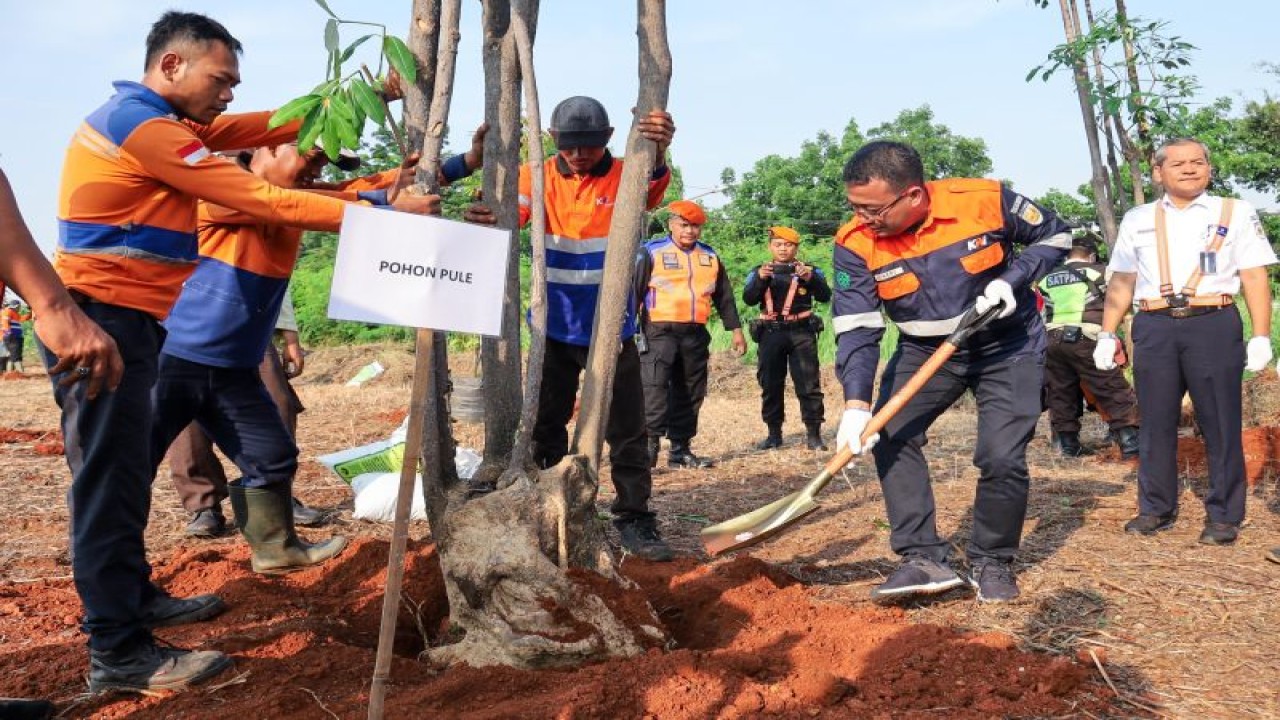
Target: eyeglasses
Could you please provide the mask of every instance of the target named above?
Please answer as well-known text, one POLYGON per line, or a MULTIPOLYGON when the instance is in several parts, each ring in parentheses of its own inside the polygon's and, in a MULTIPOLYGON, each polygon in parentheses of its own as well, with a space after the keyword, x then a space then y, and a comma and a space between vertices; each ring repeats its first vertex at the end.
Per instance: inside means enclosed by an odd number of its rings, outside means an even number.
POLYGON ((855 215, 859 216, 868 221, 873 221, 878 220, 911 192, 916 189, 916 186, 912 186, 905 189, 901 192, 891 201, 877 208, 870 208, 863 206, 848 204, 855 215))

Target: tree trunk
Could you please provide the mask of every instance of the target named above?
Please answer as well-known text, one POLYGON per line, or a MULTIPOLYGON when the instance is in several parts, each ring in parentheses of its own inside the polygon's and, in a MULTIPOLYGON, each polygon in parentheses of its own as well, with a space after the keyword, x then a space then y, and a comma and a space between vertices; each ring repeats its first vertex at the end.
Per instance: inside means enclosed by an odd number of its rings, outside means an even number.
MULTIPOLYGON (((618 356, 618 341, 626 313, 634 300, 632 282, 636 256, 643 231, 649 177, 658 159, 656 144, 640 136, 633 121, 627 144, 624 167, 614 211, 605 258, 604 277, 596 313, 584 387, 573 445, 576 451, 585 455, 593 472, 598 472, 618 356)), ((640 83, 635 112, 643 115, 654 109, 666 109, 672 66, 665 25, 665 0, 638 0, 639 69, 640 83)))
MULTIPOLYGON (((1116 134, 1123 133, 1118 111, 1109 110, 1106 106, 1098 107, 1099 113, 1097 121, 1103 130, 1106 147, 1107 173, 1108 185, 1111 189, 1112 195, 1122 213, 1128 208, 1127 197, 1122 184, 1120 170, 1116 154, 1116 134)), ((1099 90, 1105 86, 1104 65, 1101 51, 1097 44, 1093 44, 1092 49, 1094 78, 1096 86, 1099 90)), ((1095 24, 1091 0, 1084 0, 1085 11, 1089 29, 1091 32, 1095 24)))
MULTIPOLYGON (((596 581, 575 578, 573 569, 592 571, 612 583, 622 584, 607 551, 595 511, 596 475, 582 456, 568 456, 558 465, 532 476, 526 466, 529 432, 536 408, 545 336, 544 208, 541 181, 541 132, 532 60, 531 11, 537 4, 489 0, 485 6, 487 28, 508 25, 495 15, 508 7, 509 28, 503 33, 515 47, 528 104, 530 156, 535 183, 531 203, 534 240, 533 335, 523 413, 509 471, 497 490, 465 500, 457 496, 438 531, 434 525, 450 606, 450 626, 464 633, 460 641, 427 650, 427 659, 438 664, 465 662, 473 666, 504 665, 532 668, 571 666, 608 657, 637 655, 647 647, 661 646, 667 639, 654 615, 640 621, 614 611, 603 594, 592 588, 596 581)), ((504 101, 513 99, 516 88, 506 81, 515 73, 490 73, 485 77, 488 93, 500 84, 504 101)), ((520 132, 517 122, 505 130, 520 132)), ((495 125, 490 134, 504 131, 495 125)), ((509 137, 502 142, 518 144, 509 137)))
MULTIPOLYGON (((1129 88, 1129 112, 1134 119, 1138 140, 1136 144, 1129 141, 1124 149, 1129 168, 1133 186, 1133 201, 1135 205, 1145 204, 1145 193, 1144 180, 1141 170, 1141 163, 1150 156, 1153 150, 1150 134, 1150 126, 1141 94, 1135 54, 1126 7, 1124 0, 1116 0, 1116 20, 1121 30, 1129 88)), ((1129 140, 1126 134, 1125 141, 1129 140)))
MULTIPOLYGON (((1109 249, 1114 244, 1117 232, 1116 220, 1101 154, 1094 109, 1089 99, 1088 78, 1083 62, 1075 62, 1073 69, 1074 79, 1089 149, 1091 166, 1091 186, 1094 194, 1095 206, 1104 239, 1109 249)), ((1080 37, 1078 19, 1073 0, 1059 0, 1067 42, 1073 43, 1080 37)))
MULTIPOLYGON (((520 160, 520 81, 514 34, 510 30, 511 0, 490 0, 484 3, 484 33, 482 53, 485 78, 485 119, 490 127, 485 143, 483 199, 495 212, 498 226, 519 233, 517 182, 520 160)), ((518 241, 513 241, 509 250, 501 337, 482 339, 481 354, 485 412, 484 460, 471 482, 476 487, 492 487, 506 468, 513 450, 521 403, 521 342, 520 251, 518 241)))
POLYGON ((421 148, 424 140, 431 100, 434 94, 434 85, 441 10, 440 0, 414 0, 410 25, 408 45, 418 63, 416 82, 406 87, 403 101, 404 119, 408 147, 421 148))

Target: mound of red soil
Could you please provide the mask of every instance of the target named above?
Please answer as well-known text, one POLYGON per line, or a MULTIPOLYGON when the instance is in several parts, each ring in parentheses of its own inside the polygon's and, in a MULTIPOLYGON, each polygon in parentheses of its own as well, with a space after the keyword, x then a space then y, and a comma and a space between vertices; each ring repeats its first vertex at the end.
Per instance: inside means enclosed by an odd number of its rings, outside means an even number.
MULTIPOLYGON (((414 659, 419 650, 448 636, 446 597, 432 546, 412 545, 385 716, 392 718, 439 716, 453 718, 740 718, 744 717, 929 718, 1043 717, 1106 712, 1108 691, 1087 679, 1090 671, 1069 659, 1019 652, 1008 635, 973 636, 936 626, 910 624, 900 610, 844 607, 815 601, 810 590, 775 568, 748 557, 708 567, 691 558, 664 565, 628 561, 622 569, 637 582, 675 642, 672 649, 653 648, 641 655, 563 672, 457 667, 439 673, 414 659)), ((269 580, 248 571, 246 548, 229 542, 156 562, 156 579, 176 595, 219 591, 231 606, 226 614, 210 622, 164 630, 159 634, 181 646, 220 648, 236 656, 236 669, 198 690, 162 698, 117 697, 70 703, 84 688, 85 650, 75 626, 79 603, 67 580, 0 586, 0 637, 5 637, 0 696, 52 696, 67 708, 64 718, 363 718, 377 639, 387 551, 387 543, 363 538, 328 566, 269 580)))
MULTIPOLYGON (((1272 426, 1260 426, 1243 429, 1242 437, 1248 486, 1254 486, 1265 479, 1280 476, 1280 427, 1272 426)), ((1208 474, 1206 451, 1202 437, 1179 437, 1178 448, 1178 464, 1180 470, 1191 476, 1204 477, 1208 474)))
POLYGON ((33 443, 32 448, 37 455, 48 455, 59 456, 64 453, 64 447, 60 431, 56 430, 39 431, 4 428, 0 428, 0 444, 7 443, 33 443))

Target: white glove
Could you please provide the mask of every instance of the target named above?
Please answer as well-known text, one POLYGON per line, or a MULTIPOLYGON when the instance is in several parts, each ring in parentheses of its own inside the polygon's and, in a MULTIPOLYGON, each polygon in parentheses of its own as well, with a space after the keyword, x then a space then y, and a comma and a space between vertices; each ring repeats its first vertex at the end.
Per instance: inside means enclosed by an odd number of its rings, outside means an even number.
POLYGON ((1108 371, 1116 368, 1115 356, 1117 351, 1118 343, 1117 339, 1113 337, 1097 339, 1093 356, 1095 367, 1099 370, 1108 371))
POLYGON ((1244 369, 1253 372, 1260 372, 1271 362, 1273 355, 1270 337, 1257 336, 1250 339, 1247 345, 1247 361, 1244 369))
POLYGON ((846 446, 856 455, 869 451, 879 441, 879 432, 868 439, 865 445, 861 445, 861 437, 873 414, 867 410, 861 409, 846 409, 843 413, 837 433, 836 447, 837 451, 846 446))
POLYGON ((975 300, 975 309, 979 315, 998 304, 1003 303, 1003 309, 996 315, 997 319, 1005 318, 1013 313, 1016 305, 1012 288, 1009 283, 1001 279, 997 279, 990 282, 985 288, 982 295, 975 300))

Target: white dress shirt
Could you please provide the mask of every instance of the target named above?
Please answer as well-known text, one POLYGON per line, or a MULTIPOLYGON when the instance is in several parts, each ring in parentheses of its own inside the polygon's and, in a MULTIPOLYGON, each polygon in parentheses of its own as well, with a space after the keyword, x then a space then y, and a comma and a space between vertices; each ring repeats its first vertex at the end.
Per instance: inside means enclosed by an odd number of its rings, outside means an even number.
MULTIPOLYGON (((1275 264, 1277 257, 1266 237, 1255 209, 1247 202, 1236 198, 1229 224, 1229 231, 1215 257, 1216 271, 1204 273, 1196 291, 1196 295, 1237 294, 1240 289, 1239 270, 1275 264)), ((1205 193, 1183 208, 1178 208, 1165 196, 1158 200, 1165 208, 1168 261, 1173 292, 1177 294, 1201 263, 1201 256, 1215 235, 1222 210, 1222 199, 1205 193)), ((1148 203, 1130 210, 1123 218, 1108 266, 1108 272, 1137 273, 1134 300, 1160 297, 1160 271, 1155 228, 1155 203, 1148 203)))

